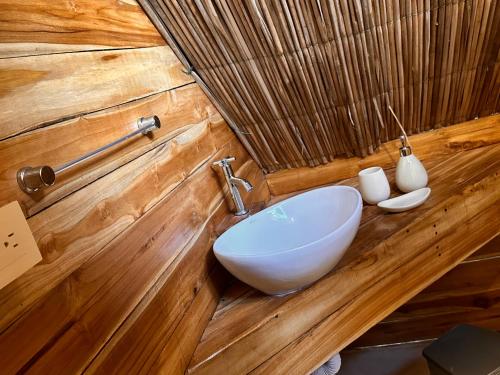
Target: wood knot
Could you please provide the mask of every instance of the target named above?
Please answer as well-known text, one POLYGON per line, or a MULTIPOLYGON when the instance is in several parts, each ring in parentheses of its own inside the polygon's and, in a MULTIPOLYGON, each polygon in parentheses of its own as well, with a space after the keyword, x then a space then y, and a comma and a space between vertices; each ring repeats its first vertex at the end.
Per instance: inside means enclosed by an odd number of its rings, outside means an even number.
POLYGON ((105 55, 101 57, 101 60, 104 61, 109 61, 119 58, 119 55, 117 54, 108 54, 110 55, 105 55))

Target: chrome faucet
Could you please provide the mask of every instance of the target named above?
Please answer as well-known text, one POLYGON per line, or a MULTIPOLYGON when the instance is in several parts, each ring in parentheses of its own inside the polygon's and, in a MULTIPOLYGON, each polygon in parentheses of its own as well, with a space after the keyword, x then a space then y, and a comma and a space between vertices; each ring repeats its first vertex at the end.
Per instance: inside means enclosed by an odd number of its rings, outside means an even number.
POLYGON ((235 158, 229 156, 213 163, 213 165, 221 167, 224 173, 225 178, 228 185, 230 193, 234 202, 236 209, 235 215, 238 216, 246 215, 248 213, 248 209, 246 209, 243 202, 239 191, 237 185, 241 185, 247 192, 251 191, 253 187, 251 183, 245 179, 237 177, 235 177, 230 163, 236 160, 235 158))

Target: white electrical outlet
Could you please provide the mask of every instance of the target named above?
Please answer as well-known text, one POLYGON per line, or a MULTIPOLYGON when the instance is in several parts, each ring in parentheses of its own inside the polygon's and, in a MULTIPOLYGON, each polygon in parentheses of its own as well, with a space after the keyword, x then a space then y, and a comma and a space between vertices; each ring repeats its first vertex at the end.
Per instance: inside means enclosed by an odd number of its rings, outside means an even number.
POLYGON ((42 258, 35 240, 18 202, 14 201, 0 208, 0 289, 21 275, 40 261, 42 258))

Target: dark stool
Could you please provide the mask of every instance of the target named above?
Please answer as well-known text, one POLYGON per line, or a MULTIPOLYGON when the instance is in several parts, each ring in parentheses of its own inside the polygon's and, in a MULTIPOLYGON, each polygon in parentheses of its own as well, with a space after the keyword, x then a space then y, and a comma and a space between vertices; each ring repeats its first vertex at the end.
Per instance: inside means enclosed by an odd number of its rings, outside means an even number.
POLYGON ((459 325, 448 332, 423 350, 423 354, 427 361, 431 375, 500 375, 500 335, 499 333, 468 325, 459 325))

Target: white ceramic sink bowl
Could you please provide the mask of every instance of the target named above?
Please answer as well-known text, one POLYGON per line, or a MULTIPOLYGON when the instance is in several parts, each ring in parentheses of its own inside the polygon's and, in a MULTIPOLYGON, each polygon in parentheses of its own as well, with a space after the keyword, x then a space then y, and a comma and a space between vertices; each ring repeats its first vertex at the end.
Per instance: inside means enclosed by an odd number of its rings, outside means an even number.
POLYGON ((214 252, 218 260, 235 276, 242 281, 268 294, 277 295, 284 295, 306 287, 330 271, 340 260, 356 235, 360 221, 362 209, 362 198, 356 189, 346 186, 333 186, 311 190, 275 204, 233 226, 219 237, 214 244, 214 252))

